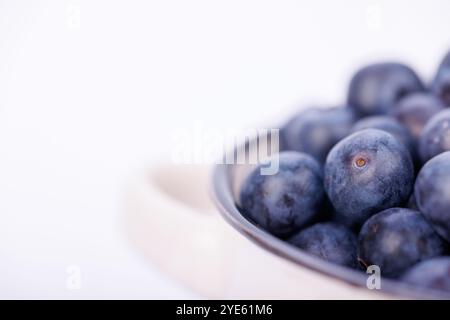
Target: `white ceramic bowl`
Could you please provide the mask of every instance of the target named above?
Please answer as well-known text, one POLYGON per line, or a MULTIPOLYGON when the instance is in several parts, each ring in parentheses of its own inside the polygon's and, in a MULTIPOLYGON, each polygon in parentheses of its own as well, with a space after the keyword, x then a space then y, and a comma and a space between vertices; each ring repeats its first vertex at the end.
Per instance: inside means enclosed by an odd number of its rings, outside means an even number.
POLYGON ((151 261, 168 274, 206 298, 281 299, 368 299, 389 298, 387 294, 374 291, 328 276, 296 263, 262 247, 238 232, 225 221, 213 204, 210 197, 210 166, 156 166, 134 181, 126 196, 124 221, 130 238, 151 261))

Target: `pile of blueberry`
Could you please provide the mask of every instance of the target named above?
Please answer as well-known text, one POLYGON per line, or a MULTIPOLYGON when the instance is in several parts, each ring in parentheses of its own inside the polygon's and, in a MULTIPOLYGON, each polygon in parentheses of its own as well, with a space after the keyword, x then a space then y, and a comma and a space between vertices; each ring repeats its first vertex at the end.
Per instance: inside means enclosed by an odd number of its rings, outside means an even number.
POLYGON ((399 63, 380 63, 367 66, 357 71, 349 84, 347 106, 327 109, 319 108, 307 109, 289 120, 280 131, 281 152, 271 157, 278 157, 279 169, 275 175, 262 175, 260 168, 264 163, 252 171, 241 186, 238 209, 253 223, 274 235, 307 252, 330 262, 360 270, 377 264, 383 276, 438 290, 450 291, 450 258, 449 254, 450 232, 450 51, 440 65, 432 83, 427 87, 411 68, 399 63))

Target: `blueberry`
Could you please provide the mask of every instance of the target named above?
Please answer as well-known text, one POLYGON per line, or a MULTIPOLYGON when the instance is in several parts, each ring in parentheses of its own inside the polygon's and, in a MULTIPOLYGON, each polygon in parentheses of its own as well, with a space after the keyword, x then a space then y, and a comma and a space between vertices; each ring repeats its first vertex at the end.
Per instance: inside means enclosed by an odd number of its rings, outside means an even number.
POLYGON ((415 197, 414 192, 413 192, 410 197, 406 205, 406 208, 410 208, 408 209, 419 211, 415 197))
POLYGON ((445 107, 441 101, 433 95, 425 93, 414 93, 400 100, 398 104, 392 110, 392 115, 407 128, 414 137, 415 138, 419 137, 424 127, 431 117, 444 109, 445 107))
POLYGON ((419 139, 419 143, 418 147, 420 158, 424 162, 441 153, 446 151, 450 151, 450 110, 445 110, 440 112, 431 118, 424 128, 422 133, 419 139))
POLYGON ((387 132, 375 129, 366 129, 355 133, 347 137, 334 146, 327 158, 324 169, 324 181, 325 189, 336 212, 343 219, 347 221, 346 225, 360 225, 373 214, 385 209, 402 204, 407 200, 413 187, 414 173, 411 157, 407 148, 393 136, 387 132))
POLYGON ((433 158, 425 164, 419 173, 415 183, 414 193, 416 199, 417 205, 420 210, 430 222, 436 232, 448 241, 450 241, 450 152, 445 152, 433 158))
POLYGON ((397 63, 380 63, 367 66, 359 70, 353 77, 350 83, 348 95, 348 104, 361 116, 385 114, 403 97, 411 93, 416 92, 423 91, 424 87, 420 79, 412 69, 405 65, 397 63))
POLYGON ((449 107, 450 107, 450 67, 441 72, 435 79, 433 82, 431 90, 432 90, 433 94, 440 98, 445 105, 449 107))
POLYGON ((303 111, 289 121, 281 130, 281 135, 287 149, 306 153, 316 158, 319 162, 323 163, 329 151, 334 145, 348 134, 355 119, 353 112, 347 108, 340 107, 338 108, 329 108, 327 109, 313 108, 303 111))
POLYGON ((391 134, 407 147, 412 156, 416 154, 414 140, 408 130, 400 123, 396 120, 391 117, 387 116, 371 116, 362 119, 357 122, 352 128, 352 132, 355 132, 366 129, 377 129, 385 131, 391 134))
POLYGON ((416 265, 409 269, 402 277, 402 281, 425 288, 450 292, 450 257, 439 257, 431 259, 422 262, 416 265))
POLYGON ((262 164, 254 169, 243 183, 240 193, 240 202, 243 213, 255 223, 276 236, 283 237, 288 236, 310 222, 320 214, 322 204, 325 202, 325 194, 323 188, 323 178, 321 166, 315 159, 306 154, 295 152, 283 152, 272 157, 278 157, 279 169, 275 175, 262 175, 260 171, 262 164))
POLYGON ((358 266, 356 257, 357 249, 357 238, 355 234, 347 228, 338 224, 329 222, 327 223, 319 223, 312 226, 301 231, 287 241, 313 255, 317 256, 330 262, 354 268, 358 266))
POLYGON ((448 53, 440 65, 432 85, 431 89, 434 94, 441 99, 446 106, 450 106, 450 51, 448 53))
POLYGON ((445 243, 433 229, 421 213, 413 210, 402 208, 390 208, 379 213, 373 216, 365 222, 360 232, 358 240, 358 258, 364 266, 376 265, 380 267, 382 276, 391 277, 396 277, 401 275, 406 269, 419 262, 445 253, 446 247, 445 243))
POLYGON ((445 69, 446 68, 450 68, 450 50, 445 56, 442 61, 439 67, 438 72, 441 70, 445 69))

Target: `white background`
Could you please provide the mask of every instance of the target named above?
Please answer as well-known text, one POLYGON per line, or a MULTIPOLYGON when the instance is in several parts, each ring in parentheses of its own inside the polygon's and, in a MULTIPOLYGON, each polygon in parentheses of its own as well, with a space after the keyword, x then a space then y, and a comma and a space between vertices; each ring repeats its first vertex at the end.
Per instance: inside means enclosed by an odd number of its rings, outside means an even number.
POLYGON ((171 148, 171 132, 181 128, 190 128, 196 120, 211 127, 252 126, 285 118, 290 111, 309 103, 340 104, 344 100, 347 83, 355 67, 375 59, 402 60, 413 65, 425 80, 431 79, 437 63, 450 47, 450 4, 449 0, 405 1, 346 0, 340 1, 236 1, 114 1, 110 0, 46 1, 0 0, 0 298, 194 298, 199 297, 167 277, 150 264, 127 240, 120 222, 120 203, 124 187, 130 177, 156 161, 169 159, 171 148), (84 275, 81 290, 68 290, 66 267, 77 265, 84 275))

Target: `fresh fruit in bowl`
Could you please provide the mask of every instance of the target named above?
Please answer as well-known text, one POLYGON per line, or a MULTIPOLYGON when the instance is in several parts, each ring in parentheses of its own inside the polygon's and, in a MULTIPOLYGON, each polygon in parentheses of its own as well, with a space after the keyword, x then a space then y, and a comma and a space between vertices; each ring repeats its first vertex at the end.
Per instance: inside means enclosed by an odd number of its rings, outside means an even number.
POLYGON ((402 279, 405 282, 410 283, 414 285, 426 288, 431 288, 436 290, 445 291, 450 291, 450 257, 440 257, 438 258, 430 259, 422 262, 418 264, 405 273, 402 279))
POLYGON ((418 262, 445 254, 446 250, 446 243, 433 229, 420 212, 404 208, 390 208, 375 215, 366 221, 361 230, 359 235, 358 256, 364 266, 374 265, 378 265, 385 276, 392 277, 397 277, 401 275, 409 268, 418 262))
POLYGON ((361 68, 353 77, 350 83, 347 102, 344 107, 307 109, 290 118, 280 130, 280 151, 272 154, 261 165, 252 167, 238 185, 237 192, 232 192, 236 211, 219 201, 220 207, 228 220, 250 238, 279 255, 316 270, 364 286, 361 275, 375 265, 389 284, 387 290, 394 293, 397 287, 417 285, 422 293, 438 290, 437 297, 450 296, 450 289, 444 277, 449 268, 450 214, 450 109, 446 109, 448 94, 445 77, 450 72, 449 53, 440 65, 433 84, 426 86, 412 68, 400 63, 377 63, 361 68), (279 166, 277 173, 266 175, 261 173, 261 166, 275 160, 279 166), (331 270, 333 265, 346 268, 354 275, 331 270), (304 253, 324 262, 314 263, 304 257, 304 253), (444 284, 434 285, 433 278, 444 284), (426 274, 435 270, 435 275, 426 274))
POLYGON ((429 93, 417 93, 408 95, 399 101, 397 105, 391 110, 391 115, 406 127, 414 138, 418 138, 423 128, 431 117, 445 108, 444 104, 439 98, 429 93))
POLYGON ((335 144, 348 135, 355 120, 355 113, 349 108, 337 107, 323 109, 321 108, 310 108, 292 118, 281 130, 281 138, 285 148, 291 150, 307 153, 316 158, 316 160, 322 163, 324 162, 329 151, 335 144))
POLYGON ((418 150, 422 161, 425 162, 430 159, 437 155, 446 151, 450 151, 450 109, 445 109, 447 110, 442 111, 434 116, 430 120, 426 125, 419 138, 419 146, 418 150))
POLYGON ((392 135, 385 131, 374 129, 367 129, 357 132, 340 141, 329 153, 324 168, 324 187, 337 215, 348 225, 360 225, 372 215, 385 209, 398 206, 405 202, 410 195, 413 186, 414 172, 411 156, 407 148, 392 135))
POLYGON ((301 249, 309 253, 333 263, 354 268, 358 268, 357 259, 357 240, 356 236, 351 230, 340 224, 329 222, 315 224, 301 231, 289 239, 288 242, 301 249))
POLYGON ((441 63, 435 77, 431 87, 431 92, 438 97, 443 101, 446 106, 450 106, 450 51, 445 57, 441 63))
POLYGON ((361 69, 355 74, 350 83, 348 94, 348 104, 358 115, 363 116, 386 114, 393 108, 398 101, 409 94, 416 92, 421 92, 425 90, 424 85, 415 72, 409 67, 400 63, 377 63, 365 67, 361 69))
POLYGON ((242 209, 250 219, 270 232, 278 236, 286 236, 306 225, 320 213, 320 207, 324 201, 325 197, 323 186, 322 170, 318 162, 306 154, 294 152, 284 152, 278 155, 279 166, 278 173, 274 175, 261 175, 258 167, 248 178, 241 189, 240 200, 242 209))
POLYGON ((427 162, 420 172, 416 180, 415 189, 415 196, 418 208, 428 220, 435 230, 440 235, 445 239, 450 242, 450 156, 450 152, 445 152, 433 158, 427 162))

